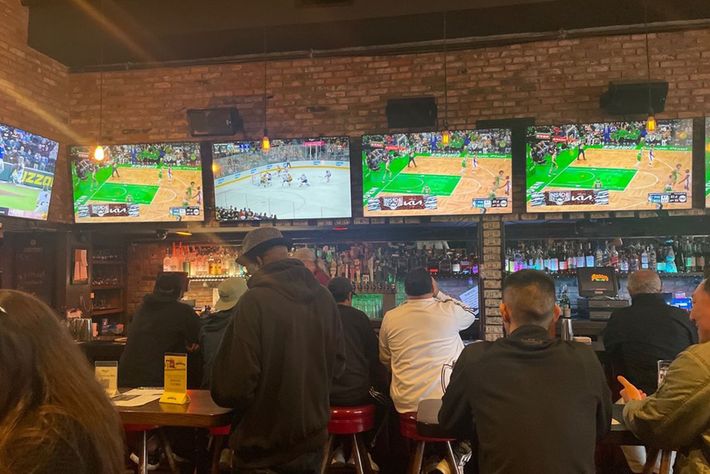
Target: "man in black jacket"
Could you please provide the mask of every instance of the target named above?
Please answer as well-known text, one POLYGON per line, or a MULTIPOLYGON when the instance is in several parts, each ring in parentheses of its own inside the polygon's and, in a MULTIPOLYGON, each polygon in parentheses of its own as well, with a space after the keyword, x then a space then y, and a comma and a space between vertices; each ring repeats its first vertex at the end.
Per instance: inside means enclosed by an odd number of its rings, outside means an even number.
POLYGON ((269 226, 253 230, 246 236, 238 262, 246 266, 252 276, 248 282, 249 289, 241 298, 235 309, 237 315, 228 326, 213 366, 211 392, 218 405, 234 408, 236 424, 229 443, 235 451, 235 467, 240 473, 267 469, 280 473, 309 473, 318 471, 321 463, 329 418, 329 396, 332 378, 344 369, 344 352, 341 326, 335 301, 325 287, 321 286, 310 271, 299 261, 288 258, 288 243, 277 229, 269 226))
POLYGON ((611 360, 615 375, 623 375, 633 384, 649 395, 657 390, 657 360, 672 360, 690 345, 698 343, 697 331, 687 312, 666 304, 661 294, 662 284, 659 275, 651 270, 642 270, 630 274, 628 282, 628 290, 633 302, 630 307, 614 310, 603 334, 605 350, 611 360))
POLYGON ((595 473, 594 453, 597 439, 609 432, 611 418, 611 396, 602 368, 593 351, 582 343, 552 339, 548 329, 559 317, 560 309, 555 303, 555 283, 541 271, 523 270, 509 276, 504 282, 503 299, 500 309, 507 337, 491 343, 482 342, 469 345, 463 352, 454 366, 449 385, 443 397, 438 419, 444 429, 458 436, 478 439, 478 464, 481 474, 500 473, 512 474, 545 473, 595 473))

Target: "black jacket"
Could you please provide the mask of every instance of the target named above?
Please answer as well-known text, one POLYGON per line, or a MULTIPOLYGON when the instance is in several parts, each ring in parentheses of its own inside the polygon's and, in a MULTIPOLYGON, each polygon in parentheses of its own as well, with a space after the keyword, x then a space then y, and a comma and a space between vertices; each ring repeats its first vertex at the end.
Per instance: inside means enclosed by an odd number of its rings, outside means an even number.
POLYGON ((203 362, 203 374, 201 387, 206 389, 210 388, 212 366, 227 327, 235 313, 235 308, 217 312, 210 315, 202 321, 202 327, 200 331, 199 340, 200 348, 202 352, 203 362))
POLYGON ((351 406, 369 403, 369 390, 371 386, 376 384, 376 379, 381 372, 377 369, 380 365, 378 351, 378 339, 366 314, 359 310, 350 306, 338 304, 345 345, 345 371, 333 381, 330 397, 331 406, 351 406))
POLYGON ((594 453, 597 440, 609 431, 611 420, 611 395, 601 366, 593 350, 583 344, 552 339, 544 328, 523 325, 506 338, 491 343, 481 342, 467 346, 454 366, 449 385, 444 395, 439 417, 442 428, 461 437, 478 437, 479 468, 481 474, 576 473, 595 473, 594 453))
POLYGON ((690 345, 698 343, 697 329, 685 311, 666 304, 661 294, 642 294, 634 297, 630 307, 614 310, 603 334, 605 350, 612 364, 614 375, 624 375, 629 381, 648 394, 655 392, 657 388, 657 360, 672 360, 690 345))
POLYGON ((344 368, 344 353, 341 325, 336 304, 327 289, 319 284, 311 272, 298 260, 287 259, 267 264, 248 281, 249 290, 242 296, 236 307, 236 315, 228 326, 213 366, 211 391, 213 398, 220 406, 235 408, 236 427, 231 436, 230 445, 235 451, 235 463, 237 468, 255 468, 275 466, 286 463, 303 454, 321 449, 327 437, 327 425, 329 418, 329 395, 332 378, 344 368))
POLYGON ((152 294, 148 294, 134 316, 128 328, 128 340, 119 364, 119 386, 124 387, 162 387, 164 383, 164 356, 165 352, 186 353, 186 346, 198 342, 198 335, 200 327, 199 319, 191 307, 172 298, 152 294))

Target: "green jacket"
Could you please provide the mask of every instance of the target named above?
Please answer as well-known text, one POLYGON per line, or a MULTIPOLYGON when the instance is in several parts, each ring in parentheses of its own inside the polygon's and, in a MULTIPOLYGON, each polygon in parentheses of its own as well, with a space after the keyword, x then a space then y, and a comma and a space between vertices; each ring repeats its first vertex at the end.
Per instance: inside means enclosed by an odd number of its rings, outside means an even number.
POLYGON ((703 453, 704 449, 710 456, 710 342, 691 346, 680 354, 670 367, 664 382, 654 394, 641 401, 631 401, 626 404, 623 413, 626 424, 639 439, 650 445, 673 448, 679 451, 675 470, 676 474, 687 474, 710 473, 710 461, 703 453))

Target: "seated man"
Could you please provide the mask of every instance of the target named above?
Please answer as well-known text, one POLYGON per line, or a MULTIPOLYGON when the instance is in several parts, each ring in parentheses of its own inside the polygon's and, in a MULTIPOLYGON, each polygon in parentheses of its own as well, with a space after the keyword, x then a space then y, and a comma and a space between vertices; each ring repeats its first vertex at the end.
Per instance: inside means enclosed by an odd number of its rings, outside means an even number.
POLYGON ((345 371, 333 380, 330 395, 330 406, 353 406, 373 403, 368 391, 372 385, 381 385, 377 383, 382 378, 382 367, 378 358, 378 339, 366 314, 352 306, 353 287, 349 279, 342 277, 336 277, 329 282, 328 288, 336 301, 342 325, 345 345, 345 371))
POLYGON ((653 270, 642 270, 630 274, 628 282, 628 290, 633 302, 630 307, 618 309, 613 312, 604 332, 604 344, 613 366, 615 375, 622 374, 633 384, 649 394, 655 392, 657 383, 657 360, 673 360, 681 352, 698 341, 697 331, 686 312, 680 309, 667 305, 661 295, 662 285, 659 275, 653 270))
POLYGON ((424 399, 439 398, 443 395, 447 371, 457 359, 464 347, 459 332, 469 327, 475 319, 472 309, 440 292, 436 283, 424 267, 410 271, 405 280, 406 302, 385 314, 379 334, 380 361, 393 372, 390 393, 396 409, 399 413, 416 412, 420 401, 424 399))
POLYGON ((676 449, 678 453, 674 471, 678 474, 705 473, 710 472, 710 280, 704 280, 694 292, 691 316, 698 326, 700 344, 692 346, 680 354, 671 365, 663 383, 654 394, 643 399, 631 395, 631 390, 623 389, 621 395, 627 403, 623 413, 625 422, 632 432, 645 443, 676 449))
POLYGON ((468 345, 455 365, 439 414, 439 420, 443 428, 454 435, 479 439, 478 464, 481 473, 595 473, 594 453, 597 439, 609 432, 611 416, 611 397, 602 368, 594 352, 584 344, 553 339, 549 333, 549 327, 557 321, 561 310, 555 303, 555 288, 553 280, 540 271, 525 270, 509 275, 504 282, 503 299, 500 309, 507 337, 491 343, 484 342, 468 345))

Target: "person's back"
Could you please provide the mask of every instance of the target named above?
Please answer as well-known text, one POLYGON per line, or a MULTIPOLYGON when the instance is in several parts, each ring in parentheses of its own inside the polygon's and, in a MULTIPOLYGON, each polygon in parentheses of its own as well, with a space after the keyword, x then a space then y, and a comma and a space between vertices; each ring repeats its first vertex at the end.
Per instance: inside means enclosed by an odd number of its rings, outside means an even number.
POLYGON ((439 420, 444 429, 459 436, 478 439, 479 467, 481 474, 500 473, 595 473, 594 456, 596 441, 609 430, 611 413, 610 393, 600 364, 592 350, 581 343, 554 340, 546 329, 559 315, 559 308, 555 306, 554 283, 541 272, 525 271, 508 278, 501 312, 508 337, 492 342, 473 343, 465 349, 456 364, 439 413, 439 420), (540 319, 520 317, 518 323, 512 323, 511 310, 523 314, 528 310, 522 308, 531 302, 541 302, 542 310, 533 309, 530 313, 538 315, 540 319), (517 301, 511 293, 519 288, 534 287, 517 301), (542 285, 545 294, 534 288, 542 285))
MULTIPOLYGON (((229 443, 236 453, 236 466, 241 469, 283 465, 303 456, 314 457, 302 461, 307 464, 319 464, 320 460, 315 459, 327 437, 326 427, 329 419, 329 392, 339 356, 342 365, 342 332, 335 302, 329 293, 299 261, 278 256, 271 259, 265 253, 263 263, 248 282, 249 290, 242 297, 236 307, 237 317, 230 323, 214 363, 211 390, 214 400, 222 406, 234 408, 237 426, 229 443)), ((246 250, 242 256, 252 258, 246 250)), ((279 234, 274 240, 284 240, 279 234)), ((285 246, 282 253, 287 256, 285 246)))
POLYGON ((398 413, 415 412, 421 399, 440 398, 443 393, 443 381, 464 347, 459 332, 469 327, 475 320, 472 310, 442 294, 433 285, 428 273, 423 269, 412 270, 404 284, 412 283, 412 289, 407 290, 408 300, 398 307, 386 313, 380 329, 380 361, 392 371, 392 379, 390 393, 398 413))
POLYGON ((640 271, 632 274, 629 280, 629 290, 632 294, 632 303, 630 307, 615 310, 606 327, 603 335, 605 350, 611 361, 615 374, 623 374, 628 380, 648 394, 655 392, 657 385, 657 360, 672 360, 690 345, 698 342, 697 331, 686 312, 666 304, 661 294, 661 281, 657 274, 651 271, 640 271))
MULTIPOLYGON (((137 311, 129 325, 127 343, 119 364, 119 384, 124 387, 163 386, 164 380, 164 354, 168 352, 185 353, 190 345, 197 343, 200 326, 199 319, 191 307, 178 301, 180 294, 156 291, 144 297, 144 301, 137 311)), ((166 278, 173 283, 169 274, 166 278)))
POLYGON ((336 301, 342 326, 345 349, 345 371, 333 380, 330 396, 330 402, 332 406, 352 406, 365 404, 373 402, 368 392, 372 385, 377 383, 378 376, 381 372, 378 354, 378 342, 377 337, 366 314, 351 306, 353 288, 349 280, 343 277, 336 277, 330 281, 328 288, 336 301))

